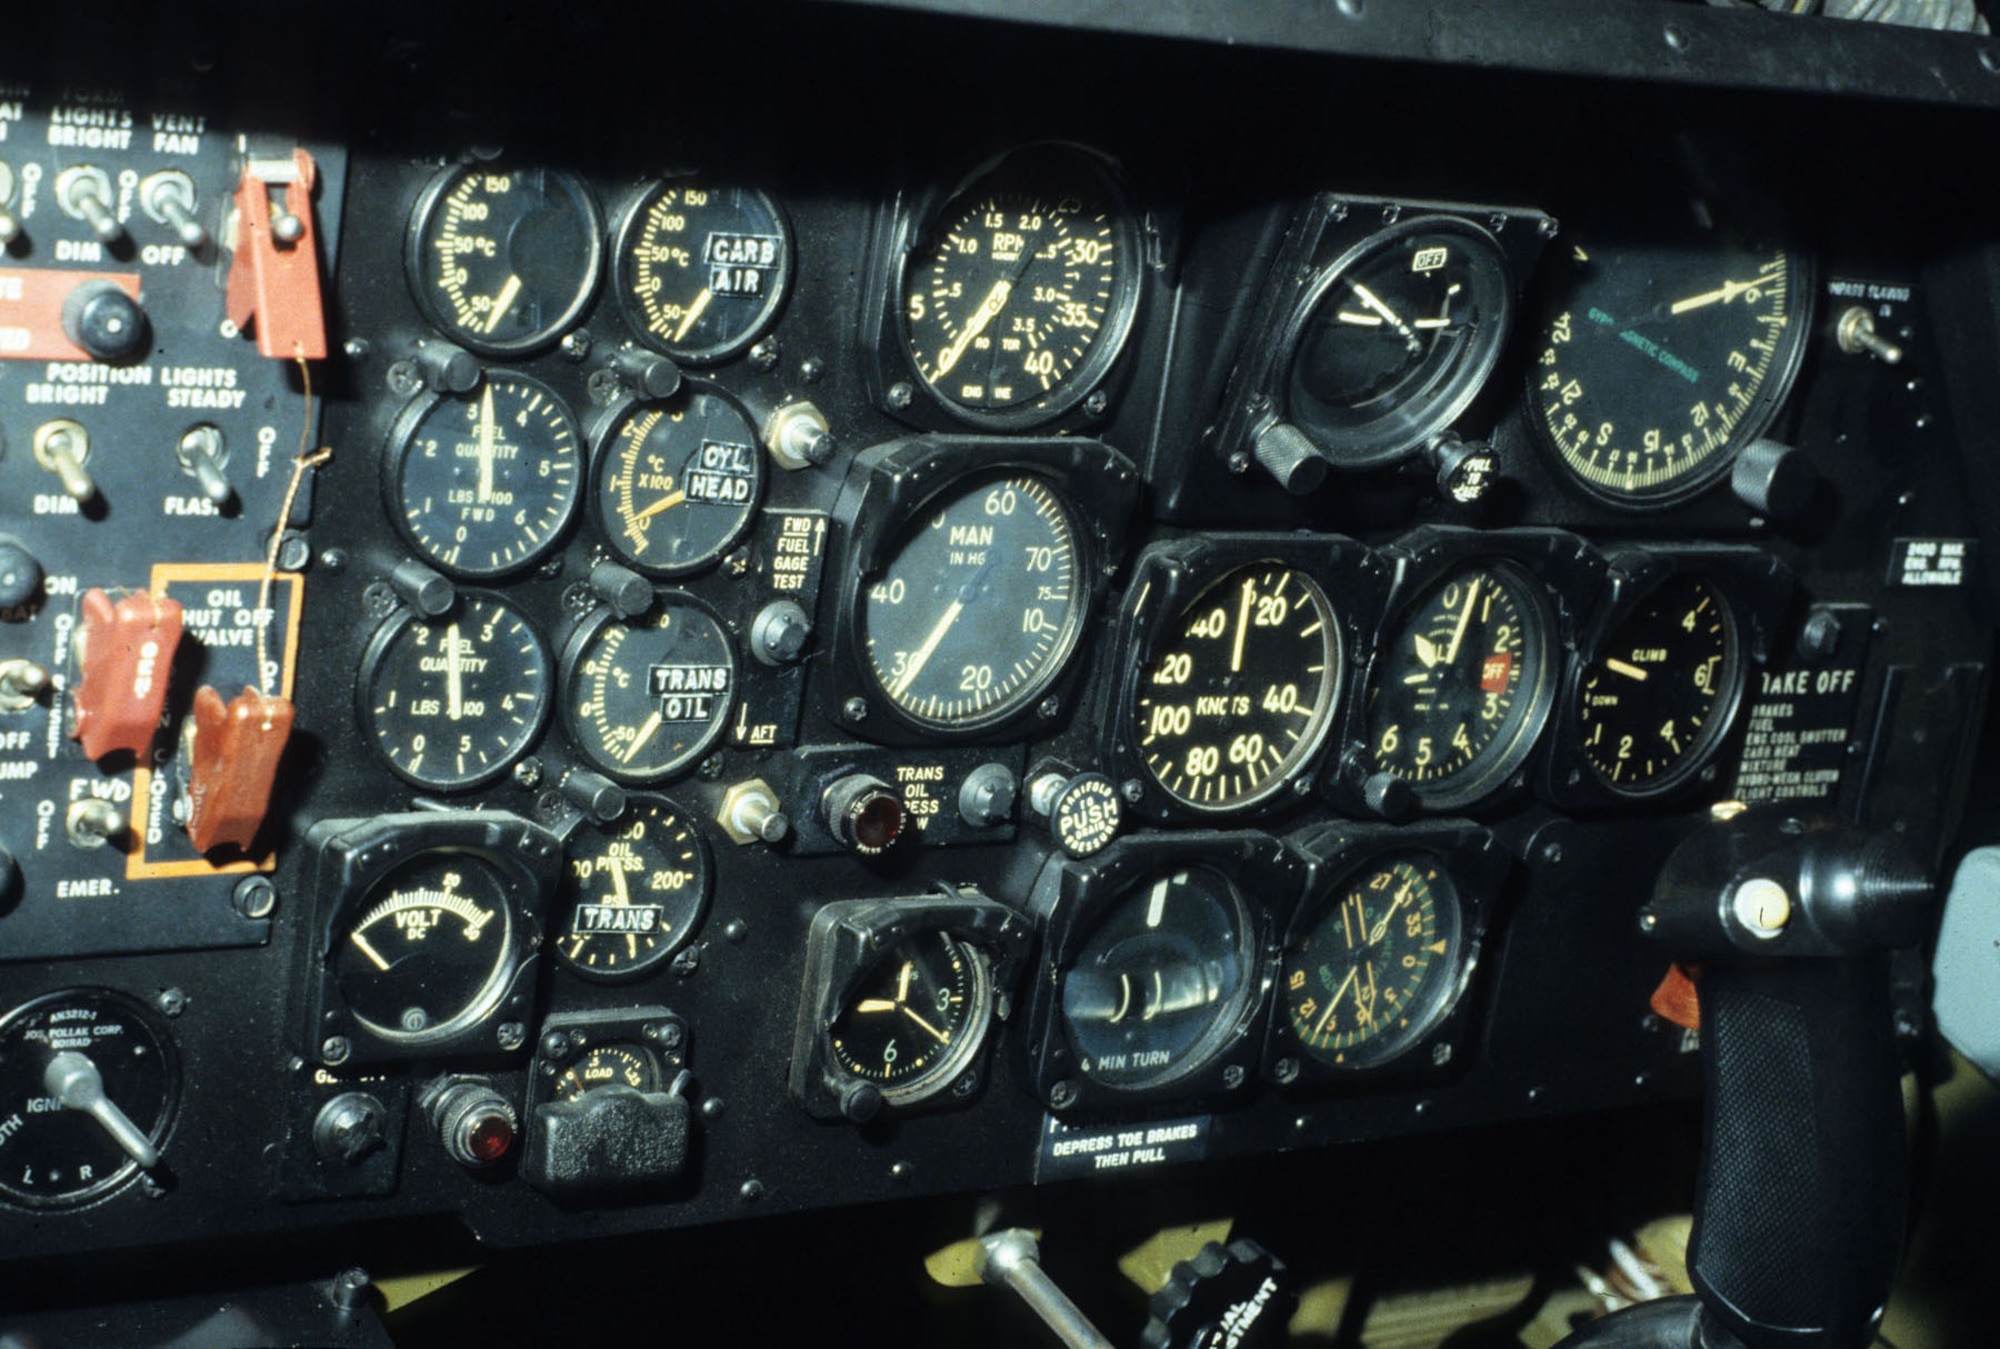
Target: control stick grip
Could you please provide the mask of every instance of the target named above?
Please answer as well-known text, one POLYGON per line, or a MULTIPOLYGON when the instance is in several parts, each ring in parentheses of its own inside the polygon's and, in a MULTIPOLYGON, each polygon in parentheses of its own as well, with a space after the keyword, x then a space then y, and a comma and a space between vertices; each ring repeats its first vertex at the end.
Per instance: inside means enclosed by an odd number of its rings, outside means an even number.
POLYGON ((1905 1205, 1904 1122, 1887 953, 1874 952, 1820 960, 1752 960, 1713 964, 1697 979, 1705 1086, 1702 1159, 1689 1255, 1690 1273, 1715 1322, 1755 1349, 1767 1346, 1866 1347, 1893 1281, 1903 1236, 1905 1205))

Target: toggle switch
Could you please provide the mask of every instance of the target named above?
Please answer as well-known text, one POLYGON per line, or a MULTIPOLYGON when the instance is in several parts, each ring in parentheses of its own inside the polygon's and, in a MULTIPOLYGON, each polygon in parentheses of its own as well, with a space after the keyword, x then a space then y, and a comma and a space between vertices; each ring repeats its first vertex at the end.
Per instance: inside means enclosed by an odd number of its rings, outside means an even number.
POLYGON ((771 415, 764 429, 766 445, 774 459, 786 469, 797 470, 825 465, 833 458, 838 448, 838 443, 824 414, 810 401, 795 401, 777 408, 771 415))
POLYGON ((717 823, 736 844, 745 845, 759 840, 774 844, 784 839, 790 830, 790 823, 772 789, 761 779, 752 779, 731 785, 716 816, 717 823))
POLYGON ((66 813, 65 822, 66 833, 73 846, 86 849, 101 847, 124 835, 128 823, 122 812, 105 800, 88 798, 71 803, 66 813))
POLYGON ((85 1114, 98 1123, 116 1144, 142 1168, 152 1168, 160 1161, 159 1151, 146 1134, 106 1095, 102 1077, 95 1063, 84 1053, 65 1049, 51 1058, 44 1073, 44 1089, 65 1108, 85 1114))
POLYGON ((176 448, 176 457, 183 471, 195 478, 205 497, 218 506, 225 506, 233 494, 232 484, 223 471, 228 459, 226 442, 220 429, 212 425, 203 424, 191 428, 183 434, 176 448))
POLYGON ((89 432, 81 424, 67 419, 59 419, 42 424, 35 432, 32 443, 32 456, 38 464, 57 476, 65 492, 80 503, 87 503, 98 495, 98 486, 86 467, 91 448, 89 432))
POLYGON ((309 153, 296 148, 286 160, 250 159, 234 195, 238 221, 225 297, 226 314, 239 330, 254 329, 259 352, 269 359, 323 360, 327 352, 324 315, 315 239, 310 216, 317 169, 309 153), (282 202, 273 201, 272 188, 282 188, 282 202))
POLYGON ((139 184, 139 202, 146 214, 156 222, 171 228, 179 242, 191 250, 198 250, 208 243, 210 237, 206 228, 194 218, 197 196, 194 182, 188 174, 179 170, 164 170, 148 176, 139 184))
POLYGON ((79 607, 81 619, 76 639, 78 676, 73 702, 75 719, 70 735, 80 741, 87 756, 95 761, 122 749, 143 757, 151 745, 161 717, 174 657, 182 635, 182 610, 177 601, 145 592, 130 593, 115 602, 101 589, 93 588, 84 595, 79 607))
POLYGON ((9 164, 0 160, 0 248, 10 245, 20 236, 22 231, 18 218, 11 213, 14 193, 14 173, 9 164))
POLYGON ((194 847, 205 853, 226 844, 247 852, 268 813, 278 768, 294 722, 296 708, 288 698, 268 696, 249 686, 227 704, 215 688, 204 685, 195 693, 188 759, 188 809, 186 828, 194 847))
POLYGON ((54 189, 58 207, 71 218, 87 222, 98 239, 107 244, 113 244, 125 237, 125 230, 114 213, 115 193, 111 178, 105 170, 93 165, 77 165, 61 171, 55 179, 54 189))
POLYGON ((0 662, 0 712, 24 712, 37 703, 42 692, 49 687, 51 680, 46 668, 26 658, 12 658, 0 662))

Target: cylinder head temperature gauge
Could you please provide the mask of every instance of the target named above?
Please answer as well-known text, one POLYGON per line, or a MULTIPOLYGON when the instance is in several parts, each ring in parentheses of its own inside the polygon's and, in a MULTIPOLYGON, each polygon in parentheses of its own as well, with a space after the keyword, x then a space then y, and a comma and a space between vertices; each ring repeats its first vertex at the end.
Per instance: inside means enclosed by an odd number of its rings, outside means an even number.
POLYGON ((743 535, 754 519, 764 486, 765 461, 754 426, 737 404, 717 393, 697 390, 671 404, 635 403, 617 412, 599 434, 591 488, 593 510, 611 548, 633 568, 658 577, 681 576, 714 564, 743 535))
POLYGON ((759 190, 675 179, 650 185, 627 209, 618 228, 614 262, 618 301, 628 321, 646 343, 688 365, 710 365, 739 353, 772 324, 783 302, 793 267, 790 232, 777 205, 759 190))

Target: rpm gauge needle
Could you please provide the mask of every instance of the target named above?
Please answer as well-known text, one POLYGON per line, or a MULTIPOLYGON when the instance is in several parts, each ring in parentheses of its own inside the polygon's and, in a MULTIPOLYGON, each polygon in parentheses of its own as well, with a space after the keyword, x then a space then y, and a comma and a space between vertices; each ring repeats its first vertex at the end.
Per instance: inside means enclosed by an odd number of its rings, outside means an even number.
POLYGON ((941 379, 956 365, 973 342, 1006 305, 1011 294, 1012 284, 1007 278, 996 281, 953 344, 940 356, 935 377, 941 379))

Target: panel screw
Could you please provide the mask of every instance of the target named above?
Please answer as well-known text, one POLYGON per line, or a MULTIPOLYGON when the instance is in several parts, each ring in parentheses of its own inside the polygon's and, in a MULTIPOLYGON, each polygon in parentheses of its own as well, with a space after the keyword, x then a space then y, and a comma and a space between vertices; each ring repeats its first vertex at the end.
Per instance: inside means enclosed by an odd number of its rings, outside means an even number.
POLYGON ((853 697, 845 701, 842 708, 842 715, 846 720, 858 722, 866 720, 868 713, 868 705, 865 700, 859 697, 853 697))
POLYGON ((370 349, 370 344, 363 338, 350 338, 343 346, 344 353, 351 359, 360 359, 366 356, 370 349))
POLYGON ((716 781, 722 777, 725 767, 723 756, 719 754, 713 754, 703 761, 698 771, 699 777, 705 781, 716 781))
POLYGON ((1564 854, 1560 843, 1551 841, 1541 849, 1541 858, 1544 863, 1551 866, 1562 864, 1564 854))
POLYGON ((970 1097, 976 1089, 978 1082, 977 1071, 969 1070, 954 1083, 951 1089, 953 1096, 962 1099, 970 1097))
POLYGON ((415 361, 400 360, 390 364, 385 373, 385 384, 393 395, 406 398, 413 396, 424 387, 422 375, 415 361))
POLYGON ((764 339, 751 348, 747 356, 752 366, 759 371, 768 372, 776 366, 781 354, 781 348, 777 338, 773 336, 764 339))
POLYGON ((814 356, 802 362, 800 368, 800 376, 806 383, 818 383, 825 375, 825 363, 820 359, 814 356))
POLYGON ((753 1202, 761 1198, 764 1193, 765 1187, 759 1179, 752 1177, 742 1183, 739 1189, 740 1198, 746 1202, 753 1202))
MULTIPOLYGON (((1284 1085, 1294 1082, 1299 1075, 1300 1067, 1298 1060, 1288 1057, 1277 1059, 1273 1066, 1273 1074, 1277 1082, 1284 1085)), ((1297 1127, 1304 1127, 1301 1121, 1297 1127)))
POLYGON ((330 1066, 338 1066, 350 1057, 352 1050, 351 1042, 344 1036, 334 1036, 326 1039, 321 1046, 322 1061, 330 1066))
POLYGON ((278 554, 278 569, 288 572, 301 572, 311 559, 310 544, 302 534, 288 531, 281 538, 278 554))
POLYGON ((1241 1064, 1231 1064, 1225 1068, 1222 1079, 1225 1089, 1234 1090, 1241 1088, 1246 1080, 1246 1072, 1241 1064))
POLYGON ((344 549, 330 548, 323 551, 320 557, 320 566, 330 574, 337 575, 345 570, 348 560, 348 556, 344 549))
POLYGON ((720 1097, 710 1097, 702 1102, 701 1111, 704 1118, 712 1121, 722 1116, 727 1108, 725 1100, 720 1097))
POLYGON ((541 1048, 544 1055, 551 1058, 566 1056, 571 1048, 569 1037, 561 1031, 551 1031, 545 1035, 541 1043, 541 1048))
POLYGON ((1050 1091, 1050 1104, 1053 1109, 1060 1110, 1066 1109, 1075 1103, 1077 1092, 1075 1085, 1066 1079, 1054 1084, 1050 1091))
POLYGON ((501 1022, 496 1029, 496 1043, 503 1052, 512 1052, 521 1048, 526 1043, 526 1030, 522 1022, 501 1022))
POLYGON ((908 1162, 898 1161, 890 1166, 889 1173, 891 1180, 900 1183, 906 1183, 910 1180, 912 1173, 912 1168, 908 1162))
POLYGON ((184 992, 177 988, 169 988, 160 992, 156 999, 156 1004, 163 1013, 170 1018, 178 1017, 186 1010, 187 998, 184 992))
POLYGON ((1101 390, 1095 390, 1085 400, 1083 404, 1083 410, 1088 417, 1101 417, 1108 408, 1108 396, 1101 390))
POLYGON ((906 409, 912 404, 914 396, 913 386, 907 382, 900 381, 891 385, 886 393, 887 402, 892 409, 901 410, 906 409))
POLYGON ((1052 720, 1060 714, 1061 706, 1059 698, 1052 696, 1043 700, 1038 707, 1038 715, 1047 720, 1052 720))
POLYGON ((1144 794, 1144 785, 1138 778, 1131 778, 1124 781, 1121 785, 1121 793, 1125 800, 1132 804, 1138 804, 1142 801, 1144 794))
POLYGON ((732 920, 724 926, 723 933, 726 939, 733 943, 741 943, 747 935, 747 925, 741 920, 732 920))
POLYGON ((619 396, 622 390, 622 383, 615 371, 609 368, 602 368, 591 373, 587 380, 587 392, 592 401, 602 404, 611 402, 619 396))
POLYGON ((542 781, 543 767, 540 760, 532 755, 516 764, 512 771, 512 777, 517 786, 524 790, 532 790, 542 781))
POLYGON ((344 1312, 351 1312, 359 1308, 365 1300, 371 1283, 370 1277, 365 1270, 356 1267, 342 1271, 332 1282, 329 1292, 330 1299, 338 1309, 344 1312))
POLYGON ((680 1024, 668 1023, 659 1027, 658 1042, 667 1049, 677 1049, 684 1041, 685 1034, 680 1024))
POLYGON ((232 902, 237 911, 246 919, 262 919, 270 916, 277 904, 277 894, 271 882, 263 876, 252 876, 238 883, 232 894, 232 902))
POLYGON ((1454 1053, 1453 1046, 1448 1043, 1439 1043, 1432 1048, 1431 1055, 1431 1061, 1434 1066, 1443 1067, 1451 1061, 1454 1053))
POLYGON ((676 975, 682 978, 690 977, 697 971, 699 963, 698 948, 688 946, 673 957, 671 968, 676 975))
POLYGON ((394 592, 387 584, 380 582, 372 582, 363 591, 363 607, 370 617, 384 617, 396 607, 397 600, 394 592))
POLYGON ((593 342, 587 331, 579 329, 570 333, 563 338, 560 351, 570 360, 579 362, 587 359, 593 342))

